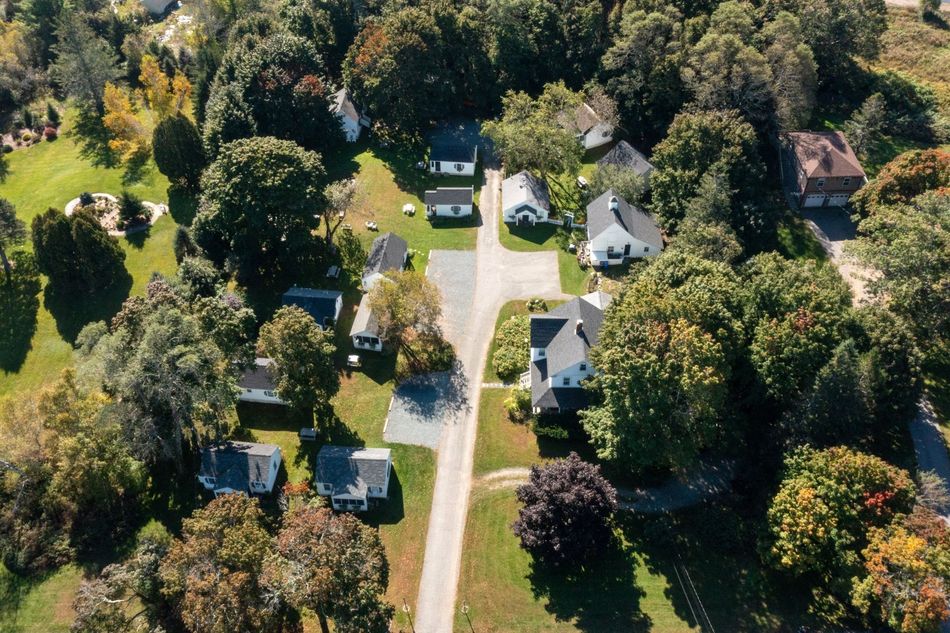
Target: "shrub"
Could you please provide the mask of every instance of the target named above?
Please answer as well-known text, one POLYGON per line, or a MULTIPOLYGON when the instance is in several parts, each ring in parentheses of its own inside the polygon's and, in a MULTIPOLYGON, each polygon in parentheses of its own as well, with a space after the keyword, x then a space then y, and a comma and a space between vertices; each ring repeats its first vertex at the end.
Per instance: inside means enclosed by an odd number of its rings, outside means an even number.
POLYGON ((49 141, 56 140, 58 133, 55 127, 45 127, 43 132, 43 136, 49 141))
POLYGON ((506 411, 508 417, 512 422, 521 423, 527 422, 532 418, 531 399, 531 391, 528 389, 517 386, 511 389, 509 397, 505 399, 503 405, 506 411))
POLYGON ((497 346, 493 359, 493 367, 497 375, 505 381, 513 381, 523 372, 527 370, 530 358, 529 349, 530 318, 526 315, 518 315, 509 319, 501 326, 496 334, 495 339, 497 346))
POLYGON ((26 143, 30 142, 33 137, 33 135, 29 132, 24 132, 21 136, 21 141, 26 143))
POLYGON ((536 313, 546 312, 548 309, 546 302, 540 298, 532 298, 527 301, 527 308, 529 312, 536 313))
POLYGON ((80 205, 85 206, 92 205, 95 201, 95 200, 92 194, 88 192, 84 192, 79 195, 80 205))
POLYGON ((145 209, 140 198, 133 194, 127 191, 123 191, 118 200, 119 206, 119 220, 126 225, 134 224, 145 220, 145 209))
POLYGON ((12 145, 8 144, 4 144, 2 147, 2 152, 4 153, 8 153, 13 152, 14 148, 12 145))
POLYGON ((52 103, 47 102, 46 107, 46 117, 49 123, 48 124, 53 127, 58 127, 60 123, 61 119, 58 110, 54 107, 52 103))

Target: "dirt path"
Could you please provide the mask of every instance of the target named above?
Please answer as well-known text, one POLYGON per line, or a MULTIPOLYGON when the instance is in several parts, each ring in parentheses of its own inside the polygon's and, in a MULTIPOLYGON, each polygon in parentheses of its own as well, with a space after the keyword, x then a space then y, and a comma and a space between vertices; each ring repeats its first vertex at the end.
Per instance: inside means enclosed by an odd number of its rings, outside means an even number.
MULTIPOLYGON (((466 387, 466 403, 443 429, 438 449, 436 480, 426 542, 426 550, 415 613, 414 629, 416 633, 450 633, 453 629, 457 585, 460 569, 465 523, 472 483, 472 470, 479 402, 484 368, 497 314, 506 301, 536 297, 567 298, 561 291, 556 252, 513 252, 502 247, 499 240, 498 211, 501 175, 497 168, 486 166, 484 186, 480 198, 481 225, 478 230, 475 290, 465 324, 446 323, 444 329, 456 349, 466 387)), ((444 294, 450 293, 452 288, 442 288, 444 294)))

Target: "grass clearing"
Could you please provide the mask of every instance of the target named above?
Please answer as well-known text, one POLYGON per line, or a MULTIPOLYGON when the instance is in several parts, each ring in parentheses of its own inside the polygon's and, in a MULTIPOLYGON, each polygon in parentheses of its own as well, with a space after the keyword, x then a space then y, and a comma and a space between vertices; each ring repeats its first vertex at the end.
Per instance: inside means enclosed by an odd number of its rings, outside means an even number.
POLYGON ((83 577, 82 569, 75 565, 67 565, 39 580, 25 580, 13 574, 0 563, 0 628, 3 633, 67 633, 73 620, 72 599, 83 577))
POLYGON ((950 30, 946 26, 930 21, 921 20, 919 12, 915 9, 907 8, 888 7, 888 28, 883 34, 881 40, 881 54, 875 65, 878 69, 903 72, 913 76, 918 81, 933 89, 939 105, 940 110, 944 117, 950 116, 950 30))
POLYGON ((820 262, 827 261, 827 255, 812 231, 801 217, 795 214, 787 213, 777 226, 778 251, 787 258, 794 259, 808 259, 820 262))

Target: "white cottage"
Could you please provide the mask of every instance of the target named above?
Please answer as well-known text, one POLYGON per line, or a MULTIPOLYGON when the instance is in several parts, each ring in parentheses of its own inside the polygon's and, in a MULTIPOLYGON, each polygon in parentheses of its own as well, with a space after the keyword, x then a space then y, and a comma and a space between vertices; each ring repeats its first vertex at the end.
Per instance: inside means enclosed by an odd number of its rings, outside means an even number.
POLYGON ((353 346, 357 349, 371 351, 382 351, 383 343, 379 333, 378 322, 369 305, 369 294, 364 294, 360 302, 351 328, 350 335, 353 346))
POLYGON ((282 458, 280 449, 277 445, 246 442, 227 441, 202 449, 198 480, 206 489, 214 492, 215 496, 234 493, 245 494, 263 494, 272 492, 279 470, 282 458))
POLYGON ((441 187, 434 190, 425 191, 424 199, 427 217, 456 217, 471 216, 473 212, 473 199, 474 191, 473 186, 467 187, 441 187))
POLYGON ((550 212, 550 197, 547 183, 543 180, 526 171, 522 171, 505 179, 502 183, 502 206, 504 222, 531 225, 548 220, 550 212))
POLYGON ((276 387, 276 378, 275 373, 276 367, 273 360, 269 358, 256 358, 254 364, 244 371, 237 382, 241 392, 238 399, 243 402, 282 405, 287 404, 277 396, 276 387))
POLYGON ((628 203, 610 188, 587 206, 587 223, 586 227, 590 262, 592 266, 601 267, 625 263, 632 259, 658 255, 663 249, 662 237, 658 226, 650 215, 628 203))
POLYGON ((596 372, 589 362, 589 350, 597 343, 605 309, 613 299, 610 295, 598 291, 572 300, 542 315, 531 315, 529 340, 530 350, 530 367, 527 375, 530 385, 533 411, 537 413, 552 413, 576 410, 586 407, 587 397, 582 383, 596 372))
POLYGON ((593 108, 586 103, 582 103, 575 111, 572 117, 568 112, 563 113, 563 126, 574 132, 579 143, 587 150, 602 146, 612 141, 614 128, 595 112, 593 108))
POLYGON ((330 111, 335 114, 339 118, 342 129, 348 142, 356 142, 359 138, 363 128, 369 128, 371 124, 371 120, 360 112, 349 93, 346 89, 342 89, 332 95, 332 99, 330 107, 330 111))
POLYGON ((316 463, 316 490, 318 494, 330 497, 333 509, 345 511, 364 511, 369 509, 369 499, 387 499, 392 467, 391 449, 385 448, 370 448, 324 445, 318 453, 316 463))
POLYGON ((384 277, 385 273, 392 271, 400 271, 404 269, 408 260, 408 245, 404 239, 393 233, 387 232, 374 240, 367 258, 361 279, 364 292, 369 292, 376 283, 384 277))
POLYGON ((454 143, 434 143, 430 150, 428 164, 430 173, 442 175, 474 176, 478 157, 478 150, 477 145, 469 145, 454 143))

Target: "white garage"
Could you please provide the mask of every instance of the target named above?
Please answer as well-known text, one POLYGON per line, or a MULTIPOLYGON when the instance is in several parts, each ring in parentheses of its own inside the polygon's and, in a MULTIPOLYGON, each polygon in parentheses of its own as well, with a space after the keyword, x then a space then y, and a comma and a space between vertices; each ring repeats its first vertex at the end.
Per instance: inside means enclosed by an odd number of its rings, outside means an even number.
POLYGON ((850 197, 850 194, 833 194, 829 196, 828 205, 831 206, 835 206, 842 207, 848 205, 850 197))
POLYGON ((810 194, 805 196, 802 206, 807 208, 814 207, 819 207, 824 206, 826 200, 828 196, 824 194, 810 194))

